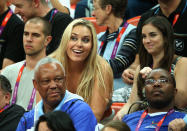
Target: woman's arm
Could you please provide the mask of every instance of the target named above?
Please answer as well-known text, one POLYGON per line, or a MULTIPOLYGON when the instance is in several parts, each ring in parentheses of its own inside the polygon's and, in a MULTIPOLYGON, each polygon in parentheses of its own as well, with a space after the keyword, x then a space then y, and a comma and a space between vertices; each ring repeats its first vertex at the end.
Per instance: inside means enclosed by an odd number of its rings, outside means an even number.
POLYGON ((175 98, 175 102, 177 107, 180 108, 186 108, 187 106, 187 93, 186 95, 187 89, 187 58, 184 57, 180 59, 177 63, 174 71, 175 73, 176 86, 177 90, 177 94, 175 98))
POLYGON ((99 78, 97 77, 96 79, 94 88, 92 90, 92 96, 91 100, 90 105, 96 117, 98 122, 101 120, 107 107, 107 105, 112 97, 113 83, 113 73, 111 68, 109 64, 103 59, 102 66, 100 74, 103 78, 104 82, 106 88, 105 89, 100 85, 99 84, 99 78))
MULTIPOLYGON (((139 98, 137 92, 137 78, 140 71, 140 66, 138 66, 136 70, 135 77, 134 75, 134 80, 132 90, 129 98, 127 102, 122 108, 116 115, 114 118, 115 119, 121 120, 126 113, 127 115, 130 106, 135 102, 139 100, 139 98)), ((137 106, 133 106, 133 108, 131 108, 131 112, 137 109, 137 106)))

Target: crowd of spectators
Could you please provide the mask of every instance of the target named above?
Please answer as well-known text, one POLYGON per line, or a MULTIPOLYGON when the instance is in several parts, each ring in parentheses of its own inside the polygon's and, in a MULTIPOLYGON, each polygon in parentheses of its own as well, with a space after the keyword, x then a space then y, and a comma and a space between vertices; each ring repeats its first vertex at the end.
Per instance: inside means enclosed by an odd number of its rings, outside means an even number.
POLYGON ((170 130, 174 131, 185 130, 187 126, 187 117, 186 113, 187 105, 186 98, 187 86, 187 42, 187 26, 185 26, 187 14, 187 0, 76 0, 1 0, 0 3, 0 106, 0 130, 12 131, 13 130, 21 131, 32 130, 38 131, 42 130, 93 131, 151 130, 170 130), (111 105, 118 102, 125 103, 118 112, 111 105), (101 25, 105 30, 96 34, 96 28, 100 28, 101 25), (92 21, 89 21, 88 17, 93 17, 92 21))

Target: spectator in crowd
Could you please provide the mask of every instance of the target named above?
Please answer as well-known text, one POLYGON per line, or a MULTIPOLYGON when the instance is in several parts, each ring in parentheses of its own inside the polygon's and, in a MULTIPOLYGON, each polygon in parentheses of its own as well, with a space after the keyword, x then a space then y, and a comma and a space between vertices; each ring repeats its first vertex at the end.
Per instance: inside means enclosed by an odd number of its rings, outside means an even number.
POLYGON ((187 26, 183 26, 183 23, 187 23, 187 18, 186 20, 187 14, 187 1, 185 0, 158 0, 158 2, 160 5, 160 6, 143 14, 139 22, 137 30, 138 36, 141 36, 141 33, 142 25, 146 19, 147 19, 150 17, 155 15, 164 16, 166 17, 172 26, 174 30, 174 34, 175 38, 174 40, 175 50, 175 54, 182 56, 187 57, 187 45, 184 43, 187 43, 187 26))
POLYGON ((7 78, 2 75, 0 75, 0 127, 1 131, 15 131, 19 122, 20 118, 21 118, 25 111, 22 107, 15 104, 11 105, 10 104, 11 95, 12 91, 10 83, 7 78))
POLYGON ((15 13, 20 15, 24 22, 33 17, 34 17, 38 16, 43 17, 52 24, 52 30, 51 34, 53 38, 51 42, 49 44, 46 51, 47 55, 54 51, 54 50, 58 48, 61 38, 62 35, 64 31, 67 26, 72 20, 72 18, 67 14, 60 12, 56 9, 55 8, 51 9, 48 6, 48 2, 47 4, 46 0, 13 0, 13 4, 16 6, 15 11, 15 13))
POLYGON ((24 59, 25 54, 23 49, 22 40, 24 24, 10 9, 7 5, 7 0, 1 0, 0 3, 0 70, 8 65, 18 62, 24 59))
MULTIPOLYGON (((187 45, 184 43, 187 43, 187 26, 183 26, 183 23, 186 23, 187 21, 186 17, 187 13, 187 1, 185 0, 158 0, 159 6, 151 10, 150 10, 143 14, 138 24, 137 30, 137 34, 138 42, 139 44, 141 41, 141 35, 142 25, 146 19, 147 19, 152 16, 158 15, 161 16, 165 16, 169 21, 172 26, 173 26, 175 39, 174 41, 175 47, 175 54, 182 56, 187 57, 187 45)), ((123 71, 123 78, 126 83, 131 84, 133 83, 134 73, 136 68, 138 64, 136 62, 135 66, 133 63, 132 68, 131 67, 123 71)))
POLYGON ((175 80, 174 76, 171 73, 164 69, 160 68, 156 68, 151 71, 145 78, 146 79, 137 79, 140 80, 142 84, 142 88, 137 89, 145 96, 148 105, 146 109, 144 110, 139 111, 123 116, 125 117, 121 120, 127 123, 131 130, 142 130, 140 131, 149 130, 161 130, 165 131, 168 129, 168 125, 171 120, 178 118, 183 118, 185 115, 185 113, 179 112, 174 110, 175 102, 175 97, 177 92, 175 80))
MULTIPOLYGON (((103 25, 107 26, 107 30, 98 34, 98 51, 99 55, 100 55, 108 61, 112 68, 114 76, 114 88, 113 101, 118 101, 120 96, 116 96, 115 92, 118 88, 119 89, 125 88, 124 92, 126 92, 127 97, 130 93, 130 88, 126 85, 124 83, 121 77, 121 75, 124 69, 128 67, 134 60, 136 54, 137 44, 136 46, 136 41, 134 38, 130 37, 126 37, 129 32, 136 27, 126 22, 123 18, 127 3, 127 0, 93 0, 94 9, 92 13, 95 18, 96 16, 96 23, 99 25, 103 25)), ((125 99, 120 100, 122 101, 126 101, 128 97, 125 99)))
POLYGON ((69 14, 70 16, 70 0, 47 0, 48 2, 49 7, 52 8, 56 8, 58 11, 69 14))
POLYGON ((109 64, 102 58, 97 54, 97 38, 96 33, 94 27, 91 22, 83 19, 77 19, 69 24, 64 33, 61 43, 59 47, 51 56, 55 58, 61 62, 64 66, 67 73, 66 81, 67 88, 70 92, 75 93, 83 97, 85 101, 89 104, 93 111, 98 121, 101 120, 112 96, 113 80, 113 76, 112 71, 109 64))
POLYGON ((36 123, 40 116, 46 113, 58 110, 65 112, 69 115, 73 122, 75 127, 76 131, 88 131, 86 130, 94 131, 97 123, 97 121, 90 107, 83 101, 82 97, 79 96, 71 93, 66 90, 66 80, 65 70, 61 63, 55 59, 49 57, 45 57, 38 62, 35 68, 33 84, 37 91, 38 90, 42 98, 42 102, 41 100, 30 112, 25 113, 23 117, 21 119, 19 124, 17 128, 17 131, 25 131, 28 129, 32 129, 36 128, 34 127, 36 123))
POLYGON ((92 17, 93 5, 93 0, 82 0, 78 2, 76 6, 75 13, 74 19, 75 18, 90 17, 92 17))
POLYGON ((36 103, 35 94, 35 89, 34 89, 32 81, 34 73, 34 68, 37 62, 42 58, 46 56, 46 48, 52 38, 50 34, 51 34, 51 27, 50 23, 43 18, 39 17, 37 17, 31 19, 27 21, 25 25, 23 38, 24 48, 26 55, 26 60, 22 61, 6 67, 3 71, 2 69, 2 74, 6 76, 9 80, 11 84, 12 88, 14 92, 12 97, 12 101, 13 105, 15 103, 25 108, 25 110, 29 110, 33 108, 36 103))
POLYGON ((55 131, 75 131, 75 129, 72 121, 70 117, 67 113, 60 111, 55 111, 53 112, 49 112, 41 116, 40 117, 36 125, 35 131, 42 131, 46 130, 55 131))
POLYGON ((112 120, 114 121, 111 121, 104 125, 104 126, 101 131, 130 131, 130 128, 127 126, 129 125, 127 125, 123 122, 116 120, 112 120))
POLYGON ((137 67, 132 90, 131 95, 127 103, 122 109, 118 112, 116 117, 120 118, 125 114, 126 114, 129 107, 132 103, 140 99, 137 94, 137 77, 139 73, 140 72, 143 76, 144 77, 151 69, 158 68, 163 68, 171 72, 175 76, 176 80, 176 87, 178 91, 176 95, 175 102, 176 106, 179 108, 185 108, 187 105, 187 95, 185 94, 187 87, 186 89, 187 81, 187 76, 186 78, 187 70, 186 66, 187 64, 187 58, 175 55, 174 53, 173 38, 173 29, 166 18, 159 16, 154 16, 146 20, 142 26, 143 27, 141 32, 142 36, 142 40, 140 45, 139 56, 140 65, 137 67))
POLYGON ((155 6, 157 2, 155 1, 157 0, 128 0, 127 9, 126 7, 125 15, 125 19, 129 19, 133 17, 141 15, 150 9, 154 6, 155 6))

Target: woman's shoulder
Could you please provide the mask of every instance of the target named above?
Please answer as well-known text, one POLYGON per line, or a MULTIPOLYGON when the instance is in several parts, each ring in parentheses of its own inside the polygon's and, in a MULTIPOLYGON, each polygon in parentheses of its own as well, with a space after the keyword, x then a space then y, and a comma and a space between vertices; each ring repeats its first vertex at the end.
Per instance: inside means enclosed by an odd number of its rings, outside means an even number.
POLYGON ((187 57, 186 57, 179 56, 175 57, 174 63, 176 66, 180 66, 182 63, 182 65, 186 65, 187 63, 187 57))
POLYGON ((186 57, 178 56, 179 57, 175 57, 175 62, 173 63, 175 66, 175 70, 174 68, 175 72, 178 70, 185 70, 183 71, 187 70, 186 65, 187 67, 187 58, 186 57))

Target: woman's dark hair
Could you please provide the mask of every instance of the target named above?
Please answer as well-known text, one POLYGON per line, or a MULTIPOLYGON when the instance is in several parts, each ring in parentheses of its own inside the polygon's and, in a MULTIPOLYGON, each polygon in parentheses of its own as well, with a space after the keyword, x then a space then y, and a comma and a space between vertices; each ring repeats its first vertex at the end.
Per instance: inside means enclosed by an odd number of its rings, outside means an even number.
POLYGON ((76 131, 74 127, 73 123, 71 119, 67 113, 60 111, 53 111, 55 112, 50 112, 45 114, 41 116, 40 117, 36 125, 35 131, 38 131, 39 127, 39 124, 42 122, 46 122, 49 129, 51 129, 53 131, 76 131))
POLYGON ((104 126, 101 131, 105 131, 103 130, 107 127, 110 127, 116 129, 118 131, 130 131, 130 129, 127 124, 121 121, 117 120, 113 120, 111 121, 104 125, 104 126))
MULTIPOLYGON (((160 63, 159 67, 162 68, 163 68, 169 71, 170 68, 173 60, 173 58, 175 51, 174 46, 174 42, 173 29, 171 25, 167 19, 161 16, 154 16, 149 18, 143 23, 142 27, 148 24, 150 24, 155 27, 162 33, 164 41, 164 57, 160 60, 159 64, 160 63)), ((151 67, 153 63, 153 60, 151 54, 148 53, 143 44, 141 39, 139 53, 140 69, 142 69, 147 66, 151 67)), ((142 29, 141 32, 142 34, 142 29)))

